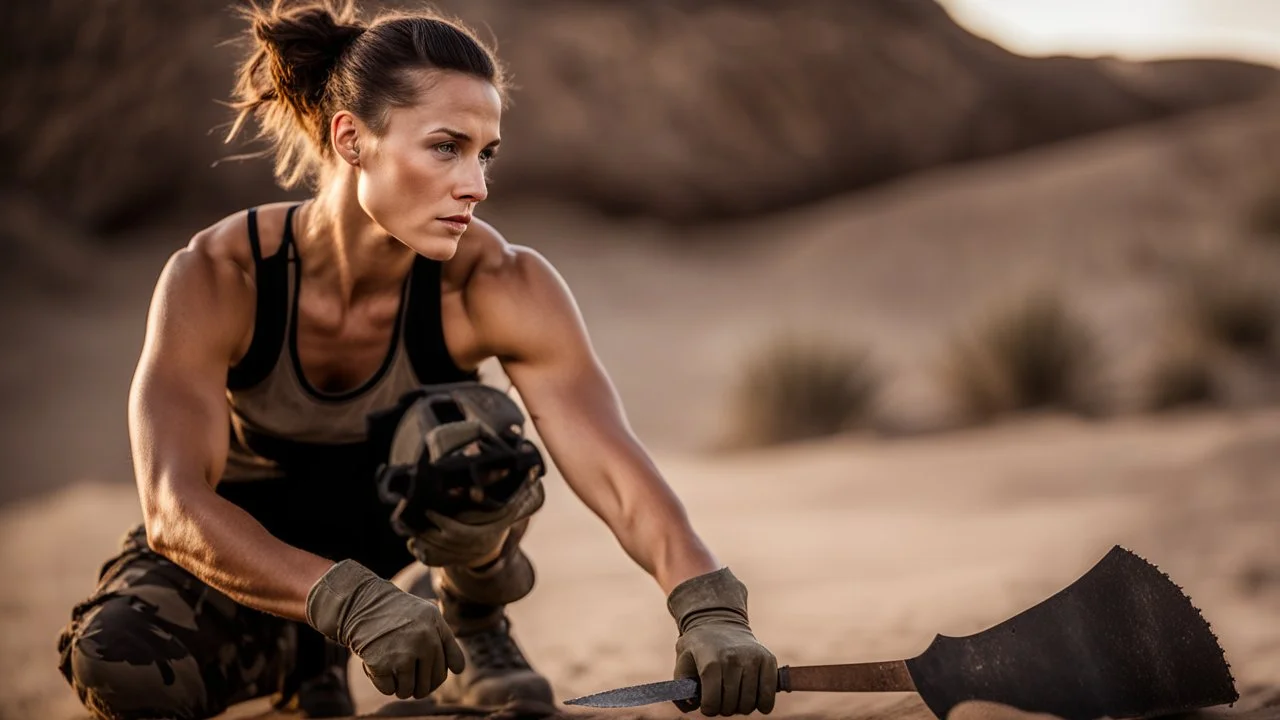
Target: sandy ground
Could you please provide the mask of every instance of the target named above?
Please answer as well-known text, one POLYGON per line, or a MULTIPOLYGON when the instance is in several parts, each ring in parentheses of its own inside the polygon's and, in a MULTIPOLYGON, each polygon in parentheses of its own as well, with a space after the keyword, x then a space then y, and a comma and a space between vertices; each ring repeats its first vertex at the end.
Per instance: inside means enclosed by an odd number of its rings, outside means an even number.
MULTIPOLYGON (((1077 578, 1117 542, 1145 556, 1180 583, 1215 628, 1243 695, 1233 714, 1249 718, 1280 717, 1280 489, 1273 475, 1280 456, 1280 411, 1232 416, 1215 414, 1091 425, 1051 417, 979 431, 898 442, 851 438, 714 461, 673 454, 658 458, 711 547, 750 586, 753 626, 784 664, 814 664, 906 658, 921 652, 936 634, 963 635, 983 629, 1031 606, 1077 578)), ((625 557, 605 528, 552 476, 549 497, 526 541, 540 573, 539 588, 511 610, 517 635, 562 698, 669 677, 675 633, 657 586, 625 557)), ((83 712, 54 669, 53 637, 72 603, 86 591, 99 558, 109 553, 122 528, 138 516, 134 495, 125 487, 84 484, 7 508, 0 516, 0 563, 7 573, 0 595, 6 651, 0 657, 2 716, 83 719, 83 712)), ((816 714, 826 717, 929 717, 914 695, 849 696, 799 693, 781 697, 775 714, 787 717, 816 714)), ((383 699, 357 674, 356 688, 362 712, 378 707, 383 699)), ((675 715, 670 707, 653 709, 657 716, 675 715)), ((239 709, 255 716, 261 704, 239 709)))
MULTIPOLYGON (((982 302, 1032 278, 1052 278, 1098 324, 1123 388, 1135 387, 1136 372, 1168 316, 1164 268, 1171 256, 1206 249, 1228 254, 1248 197, 1274 182, 1280 144, 1273 106, 1230 110, 1057 146, 991 163, 948 170, 757 223, 677 233, 657 225, 618 224, 554 208, 497 208, 489 215, 512 240, 541 248, 568 279, 637 430, 689 507, 698 528, 752 590, 753 625, 782 662, 796 665, 906 658, 922 651, 936 634, 963 635, 997 623, 1069 584, 1118 542, 1151 559, 1186 589, 1220 636, 1244 697, 1233 712, 1255 720, 1280 714, 1280 411, 1155 417, 1126 416, 1096 425, 1046 417, 988 429, 902 439, 855 437, 743 455, 700 455, 725 428, 725 395, 745 352, 783 328, 872 341, 875 354, 895 371, 885 403, 904 422, 930 415, 938 400, 929 372, 948 335, 982 302)), ((3 317, 8 336, 22 339, 0 356, 5 471, 0 522, 0 718, 81 719, 85 716, 55 670, 54 635, 138 510, 129 477, 124 412, 128 381, 140 346, 147 295, 172 242, 95 256, 80 295, 53 303, 7 302, 3 317)), ((552 477, 549 499, 527 541, 542 578, 535 595, 513 608, 516 633, 562 698, 670 676, 675 632, 657 586, 628 560, 603 527, 552 477)), ((925 717, 924 707, 910 697, 793 695, 780 699, 778 715, 835 717, 925 717)), ((381 703, 361 677, 356 687, 364 712, 381 703)))

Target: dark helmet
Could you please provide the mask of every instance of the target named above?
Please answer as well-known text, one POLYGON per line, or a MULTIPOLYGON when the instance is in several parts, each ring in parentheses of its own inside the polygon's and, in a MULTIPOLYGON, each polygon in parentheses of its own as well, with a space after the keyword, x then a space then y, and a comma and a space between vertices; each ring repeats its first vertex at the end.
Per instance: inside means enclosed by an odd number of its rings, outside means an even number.
POLYGON ((395 408, 370 416, 370 442, 386 447, 386 460, 378 475, 379 492, 384 501, 396 505, 392 520, 398 532, 407 535, 424 532, 430 524, 424 511, 430 510, 451 518, 483 517, 503 510, 520 489, 538 481, 545 473, 543 458, 537 447, 524 436, 525 416, 517 404, 501 390, 474 381, 423 387, 403 395, 395 408))

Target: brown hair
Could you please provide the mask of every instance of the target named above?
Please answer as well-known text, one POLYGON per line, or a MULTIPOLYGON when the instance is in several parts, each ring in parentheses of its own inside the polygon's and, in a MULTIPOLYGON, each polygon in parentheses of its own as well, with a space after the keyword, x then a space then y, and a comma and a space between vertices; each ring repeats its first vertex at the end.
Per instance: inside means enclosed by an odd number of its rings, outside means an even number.
POLYGON ((462 24, 431 12, 385 14, 367 25, 358 19, 353 1, 318 0, 291 2, 276 0, 269 10, 253 3, 243 13, 250 23, 251 52, 238 71, 232 107, 239 112, 226 140, 231 142, 252 115, 259 123, 258 137, 270 140, 275 157, 275 175, 283 187, 293 187, 303 180, 318 182, 320 168, 332 152, 328 136, 330 119, 337 110, 348 109, 378 133, 385 129, 386 109, 414 104, 421 86, 406 70, 433 69, 457 71, 491 82, 506 103, 506 74, 493 52, 462 24))

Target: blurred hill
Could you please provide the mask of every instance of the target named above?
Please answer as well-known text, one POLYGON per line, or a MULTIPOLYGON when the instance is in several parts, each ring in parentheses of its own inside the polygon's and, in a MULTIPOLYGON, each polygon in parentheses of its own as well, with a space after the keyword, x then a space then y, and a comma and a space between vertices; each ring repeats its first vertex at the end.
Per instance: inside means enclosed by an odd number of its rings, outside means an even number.
MULTIPOLYGON (((934 0, 697 1, 547 0, 449 0, 437 4, 496 38, 518 86, 504 126, 504 158, 496 169, 497 197, 507 200, 546 198, 580 203, 612 213, 642 214, 680 223, 738 217, 790 207, 945 163, 995 155, 1074 136, 1261 95, 1278 86, 1276 69, 1226 61, 1194 60, 1140 63, 1101 59, 1019 57, 960 28, 934 0)), ((39 262, 50 223, 68 232, 107 236, 165 221, 201 225, 236 208, 278 197, 265 163, 214 162, 246 149, 220 143, 230 111, 218 104, 230 89, 239 25, 225 0, 145 1, 17 0, 0 9, 8 35, 3 45, 0 145, 8 171, 0 178, 0 210, 23 219, 4 230, 6 245, 39 262)))

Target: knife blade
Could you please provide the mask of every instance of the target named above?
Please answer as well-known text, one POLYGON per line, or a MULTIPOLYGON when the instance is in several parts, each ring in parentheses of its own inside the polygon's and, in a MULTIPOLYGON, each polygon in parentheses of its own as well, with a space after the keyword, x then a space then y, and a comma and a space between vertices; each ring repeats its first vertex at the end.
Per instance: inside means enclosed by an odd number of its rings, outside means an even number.
POLYGON ((668 701, 676 701, 696 698, 700 696, 700 684, 696 679, 687 678, 657 682, 627 687, 585 696, 565 701, 565 705, 578 705, 601 708, 619 708, 632 707, 668 701))

